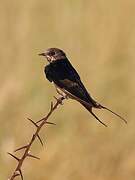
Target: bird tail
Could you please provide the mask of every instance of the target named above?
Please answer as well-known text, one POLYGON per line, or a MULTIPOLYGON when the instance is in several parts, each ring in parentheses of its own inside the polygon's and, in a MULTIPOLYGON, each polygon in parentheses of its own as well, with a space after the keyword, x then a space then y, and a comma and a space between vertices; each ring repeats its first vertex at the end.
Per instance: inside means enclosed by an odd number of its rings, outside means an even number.
POLYGON ((127 124, 127 120, 125 119, 121 116, 115 112, 108 108, 104 106, 100 105, 101 108, 104 109, 105 109, 113 114, 118 117, 127 124))
POLYGON ((98 109, 103 108, 99 105, 101 104, 99 104, 92 99, 92 103, 85 102, 85 101, 75 96, 69 92, 65 90, 63 90, 69 97, 76 100, 84 106, 96 119, 96 120, 106 127, 108 126, 100 120, 92 111, 92 107, 96 108, 100 108, 98 109))
POLYGON ((127 121, 121 116, 110 109, 104 106, 103 106, 95 101, 91 98, 91 102, 89 103, 75 96, 69 92, 65 90, 62 91, 66 93, 64 94, 66 94, 71 98, 76 100, 82 104, 96 119, 98 121, 103 125, 106 127, 108 126, 100 120, 92 111, 92 108, 103 109, 105 109, 113 114, 118 117, 127 124, 127 121))
POLYGON ((100 120, 92 111, 92 106, 87 103, 80 102, 91 114, 95 117, 97 121, 106 127, 108 126, 100 120))
POLYGON ((92 105, 84 102, 79 102, 93 115, 96 119, 97 120, 106 127, 108 126, 100 120, 92 111, 92 107, 100 109, 105 109, 113 114, 118 117, 127 124, 127 121, 121 116, 110 109, 104 106, 103 106, 100 104, 96 102, 95 101, 95 106, 90 106, 92 105))

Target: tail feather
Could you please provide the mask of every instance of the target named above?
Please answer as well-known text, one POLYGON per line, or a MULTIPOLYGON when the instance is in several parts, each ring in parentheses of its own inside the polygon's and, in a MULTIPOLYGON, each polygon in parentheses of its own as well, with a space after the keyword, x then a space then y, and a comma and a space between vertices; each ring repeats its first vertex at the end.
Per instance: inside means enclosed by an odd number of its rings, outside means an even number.
POLYGON ((92 111, 92 108, 105 109, 112 113, 113 114, 118 117, 122 120, 127 124, 127 120, 126 120, 121 116, 110 109, 104 106, 103 106, 92 99, 92 102, 89 102, 89 103, 79 98, 67 91, 63 89, 62 89, 65 94, 66 94, 71 98, 76 100, 82 104, 96 119, 102 124, 105 126, 108 126, 102 122, 92 111))
MULTIPOLYGON (((106 107, 101 105, 102 104, 97 103, 96 104, 95 108, 104 109, 108 110, 110 112, 118 117, 127 124, 127 120, 126 120, 121 116, 110 109, 106 107)), ((87 103, 81 102, 81 103, 94 117, 102 124, 107 127, 107 125, 102 122, 92 111, 92 107, 94 106, 92 106, 87 103)))
POLYGON ((87 104, 89 103, 81 103, 91 114, 95 117, 97 121, 106 127, 108 126, 100 120, 92 111, 92 106, 90 105, 87 104))
POLYGON ((100 105, 101 107, 102 108, 107 110, 118 117, 122 120, 127 124, 127 120, 125 119, 121 116, 108 108, 104 106, 100 105))

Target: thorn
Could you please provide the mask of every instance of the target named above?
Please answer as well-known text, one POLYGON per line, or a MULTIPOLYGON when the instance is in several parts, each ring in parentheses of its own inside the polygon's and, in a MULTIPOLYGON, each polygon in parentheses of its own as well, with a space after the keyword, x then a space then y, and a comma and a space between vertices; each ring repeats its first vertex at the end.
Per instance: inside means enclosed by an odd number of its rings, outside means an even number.
POLYGON ((21 169, 19 169, 19 172, 22 180, 23 180, 23 175, 21 169))
POLYGON ((19 174, 16 170, 14 176, 15 177, 20 176, 20 172, 19 174))
POLYGON ((53 109, 53 102, 51 102, 51 112, 53 109))
POLYGON ((46 117, 45 117, 41 119, 36 122, 36 124, 37 124, 43 121, 46 121, 46 117))
POLYGON ((16 152, 20 150, 24 149, 28 147, 28 145, 26 145, 24 146, 19 148, 13 151, 16 152))
POLYGON ((35 123, 37 124, 43 121, 45 119, 43 118, 39 120, 35 123))
POLYGON ((28 118, 27 118, 29 121, 37 127, 39 126, 32 120, 33 119, 28 118))
POLYGON ((40 160, 40 158, 36 156, 32 155, 28 153, 28 156, 36 159, 40 160))
POLYGON ((37 136, 42 146, 44 145, 43 142, 38 134, 37 135, 37 136))
POLYGON ((46 121, 46 124, 50 124, 55 125, 57 124, 52 122, 46 121))
POLYGON ((8 152, 8 154, 18 161, 18 163, 20 159, 14 155, 8 152))

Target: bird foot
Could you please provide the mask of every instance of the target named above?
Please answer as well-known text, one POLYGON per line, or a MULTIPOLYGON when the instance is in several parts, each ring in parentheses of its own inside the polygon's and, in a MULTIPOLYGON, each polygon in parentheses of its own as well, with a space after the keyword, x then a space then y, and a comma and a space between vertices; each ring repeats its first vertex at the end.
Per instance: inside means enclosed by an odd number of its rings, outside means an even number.
POLYGON ((63 96, 61 96, 58 98, 54 96, 54 97, 59 104, 63 105, 63 100, 66 98, 63 96))

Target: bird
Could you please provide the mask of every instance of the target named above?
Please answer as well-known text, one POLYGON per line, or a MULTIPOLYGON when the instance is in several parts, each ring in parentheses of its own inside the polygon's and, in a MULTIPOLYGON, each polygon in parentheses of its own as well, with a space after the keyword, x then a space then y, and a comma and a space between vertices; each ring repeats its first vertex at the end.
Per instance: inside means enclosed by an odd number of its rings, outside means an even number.
POLYGON ((67 56, 64 51, 58 48, 49 48, 42 53, 38 54, 39 56, 43 56, 47 59, 48 63, 44 68, 44 72, 46 77, 49 81, 55 85, 57 93, 64 97, 64 99, 69 99, 67 98, 73 99, 77 101, 87 109, 94 117, 100 123, 106 127, 108 126, 98 118, 93 112, 93 108, 99 109, 103 109, 107 110, 118 117, 126 123, 127 123, 127 120, 107 107, 104 106, 99 103, 93 99, 83 84, 79 75, 75 69, 72 65, 67 57, 67 56))

